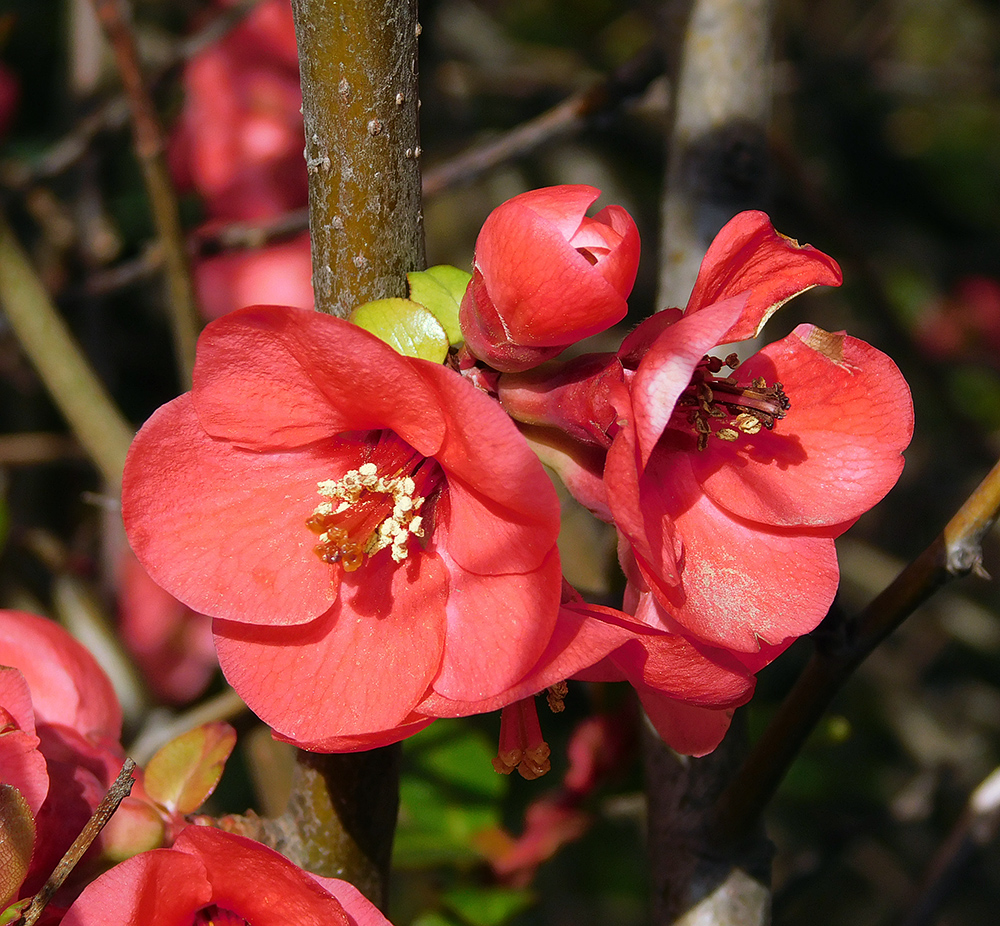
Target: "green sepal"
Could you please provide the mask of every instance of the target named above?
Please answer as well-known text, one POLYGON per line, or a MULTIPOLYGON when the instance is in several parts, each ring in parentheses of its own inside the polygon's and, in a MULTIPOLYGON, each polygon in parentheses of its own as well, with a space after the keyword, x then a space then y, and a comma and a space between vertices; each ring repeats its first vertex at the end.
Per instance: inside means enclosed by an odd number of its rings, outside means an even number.
POLYGON ((407 274, 410 290, 410 298, 428 309, 442 325, 451 345, 459 345, 464 341, 459 324, 459 309, 466 290, 472 278, 470 273, 449 265, 437 265, 426 270, 407 274))
POLYGON ((389 298, 363 304, 354 309, 349 320, 353 323, 375 335, 403 355, 422 359, 437 363, 443 363, 448 353, 449 343, 445 330, 429 309, 423 305, 409 299, 389 298))

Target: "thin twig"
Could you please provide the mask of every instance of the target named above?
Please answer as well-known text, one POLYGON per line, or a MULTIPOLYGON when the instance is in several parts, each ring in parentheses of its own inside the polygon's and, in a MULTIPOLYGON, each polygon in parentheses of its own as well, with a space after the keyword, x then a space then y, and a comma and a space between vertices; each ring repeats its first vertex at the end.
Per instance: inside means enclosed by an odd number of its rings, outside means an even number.
POLYGON ((461 154, 426 172, 423 178, 423 194, 425 198, 437 195, 445 190, 471 181, 497 166, 527 154, 549 141, 579 131, 591 117, 614 110, 622 101, 643 91, 653 79, 663 72, 662 53, 657 43, 650 43, 629 60, 588 89, 572 95, 551 109, 505 133, 500 137, 470 148, 461 154))
POLYGON ((199 329, 199 318, 176 197, 166 164, 163 139, 153 102, 142 73, 135 38, 132 31, 130 10, 125 0, 93 0, 95 9, 112 45, 131 111, 136 153, 140 162, 158 236, 163 250, 169 295, 169 309, 181 384, 189 387, 195 356, 195 346, 199 329))
MULTIPOLYGON (((59 176, 79 162, 89 150, 94 141, 101 133, 119 130, 127 124, 130 114, 129 104, 125 95, 117 95, 102 103, 96 110, 77 121, 70 132, 55 143, 31 163, 11 160, 0 162, 0 181, 12 189, 22 189, 44 180, 59 176)), ((201 29, 181 41, 150 77, 149 84, 154 87, 176 66, 185 62, 222 37, 242 21, 262 0, 243 0, 233 6, 221 11, 201 29)))
POLYGON ((0 305, 20 343, 79 441, 102 474, 108 486, 116 492, 120 486, 125 457, 134 432, 98 378, 60 315, 2 215, 0 215, 0 305))
POLYGON ((971 572, 982 576, 981 541, 1000 514, 1000 463, 997 464, 948 523, 941 534, 852 622, 847 623, 837 641, 819 640, 817 649, 769 725, 752 750, 739 774, 731 782, 717 804, 714 832, 717 843, 724 847, 736 844, 750 832, 806 740, 837 692, 862 661, 925 600, 946 583, 971 572))
POLYGON ((130 794, 134 781, 133 773, 137 763, 127 757, 120 772, 85 827, 67 851, 41 889, 13 926, 35 926, 45 907, 55 894, 122 802, 130 794))

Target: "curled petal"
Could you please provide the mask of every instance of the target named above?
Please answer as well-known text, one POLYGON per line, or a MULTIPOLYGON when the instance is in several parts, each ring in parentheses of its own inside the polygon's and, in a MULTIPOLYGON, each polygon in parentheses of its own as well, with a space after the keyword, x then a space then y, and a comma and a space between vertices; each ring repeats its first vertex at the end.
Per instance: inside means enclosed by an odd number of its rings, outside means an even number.
POLYGON ((647 464, 652 453, 674 411, 678 398, 690 382, 696 365, 708 351, 719 343, 723 332, 739 317, 746 303, 746 296, 742 295, 713 305, 694 315, 686 316, 663 331, 650 348, 636 370, 631 389, 635 430, 643 468, 647 464))
POLYGON ((745 293, 749 296, 744 312, 718 343, 728 343, 747 339, 758 335, 768 318, 789 299, 817 285, 840 286, 843 274, 833 259, 809 245, 801 245, 775 231, 767 215, 758 211, 746 211, 734 217, 716 236, 703 261, 687 307, 688 314, 700 311, 712 304, 745 293))

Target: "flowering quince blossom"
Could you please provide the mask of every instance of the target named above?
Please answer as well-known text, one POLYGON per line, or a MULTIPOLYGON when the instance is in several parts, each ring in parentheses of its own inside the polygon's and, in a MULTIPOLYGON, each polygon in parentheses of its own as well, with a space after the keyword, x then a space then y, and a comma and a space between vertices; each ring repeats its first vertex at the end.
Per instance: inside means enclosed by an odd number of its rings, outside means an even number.
POLYGON ((509 200, 490 213, 477 238, 472 279, 461 304, 460 322, 468 351, 501 372, 525 370, 555 356, 580 339, 604 330, 624 318, 638 267, 640 245, 638 231, 630 215, 620 206, 610 205, 591 218, 583 214, 601 193, 594 187, 579 185, 564 185, 529 191, 509 200))
POLYGON ((212 616, 220 663, 231 684, 277 735, 316 751, 367 748, 414 733, 432 718, 471 712, 465 706, 500 699, 501 705, 525 694, 511 694, 540 662, 556 630, 559 609, 558 502, 549 479, 515 426, 495 402, 446 367, 402 356, 367 332, 337 318, 287 307, 261 306, 238 311, 208 325, 200 340, 192 390, 158 410, 140 431, 129 453, 123 485, 123 514, 131 545, 152 578, 188 606, 212 616))
MULTIPOLYGON (((48 619, 21 612, 0 610, 0 667, 0 711, 0 781, 19 788, 36 820, 35 846, 20 896, 29 896, 36 892, 89 819, 120 770, 126 756, 119 742, 123 714, 110 682, 89 652, 63 629, 48 619)), ((145 796, 140 772, 131 796, 124 800, 110 826, 99 836, 99 849, 113 856, 131 844, 141 849, 156 843, 164 834, 164 822, 145 796)), ((83 878, 87 866, 81 866, 73 875, 83 878)))
POLYGON ((839 579, 833 540, 888 492, 902 469, 901 453, 912 435, 912 405, 906 383, 890 358, 860 340, 804 325, 741 364, 734 353, 722 361, 706 356, 714 347, 753 337, 779 305, 811 286, 840 284, 840 270, 829 256, 779 235, 762 212, 737 215, 720 233, 707 254, 685 313, 670 309, 647 320, 627 338, 617 354, 583 357, 559 369, 500 378, 499 393, 504 406, 520 421, 562 430, 563 438, 540 435, 571 490, 584 504, 616 525, 634 613, 641 621, 728 651, 755 672, 797 636, 814 628, 829 608, 839 579))
POLYGON ((280 854, 249 839, 207 827, 190 826, 181 833, 171 848, 148 851, 126 860, 91 882, 62 918, 63 926, 113 926, 137 924, 148 926, 282 926, 291 922, 303 926, 388 926, 388 921, 357 889, 345 881, 317 876, 298 868, 280 854))

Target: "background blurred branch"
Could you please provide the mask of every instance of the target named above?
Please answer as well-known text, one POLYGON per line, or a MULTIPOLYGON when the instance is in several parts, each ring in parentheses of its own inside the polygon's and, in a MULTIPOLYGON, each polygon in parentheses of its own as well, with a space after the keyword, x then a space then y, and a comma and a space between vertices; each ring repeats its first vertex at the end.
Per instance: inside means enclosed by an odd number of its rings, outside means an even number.
POLYGON ((109 37, 124 86, 132 119, 136 153, 141 166, 154 222, 163 252, 167 278, 168 306, 180 379, 183 388, 189 388, 195 355, 195 346, 200 325, 176 196, 166 164, 162 134, 152 99, 144 80, 131 24, 131 13, 126 0, 93 0, 95 9, 109 37))
POLYGON ((134 432, 94 372, 78 344, 52 302, 4 218, 0 215, 0 304, 21 344, 69 425, 101 473, 110 490, 118 494, 126 454, 134 432))

